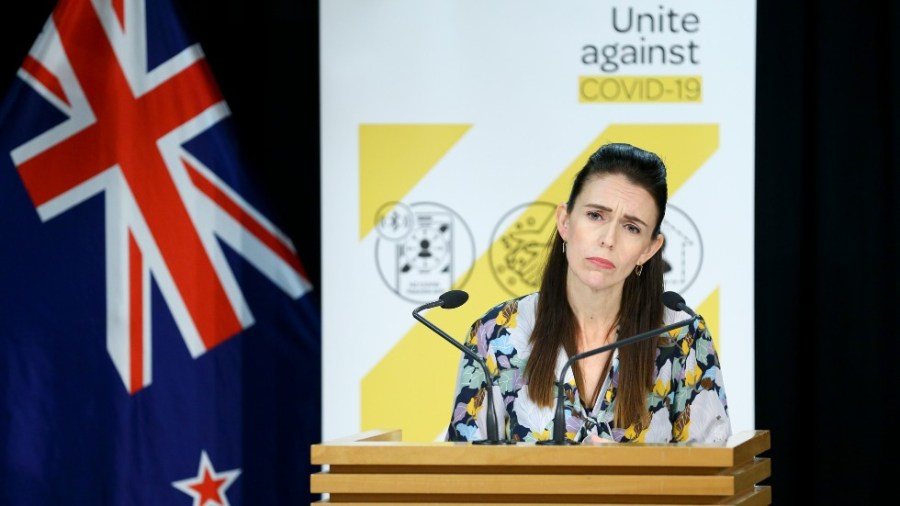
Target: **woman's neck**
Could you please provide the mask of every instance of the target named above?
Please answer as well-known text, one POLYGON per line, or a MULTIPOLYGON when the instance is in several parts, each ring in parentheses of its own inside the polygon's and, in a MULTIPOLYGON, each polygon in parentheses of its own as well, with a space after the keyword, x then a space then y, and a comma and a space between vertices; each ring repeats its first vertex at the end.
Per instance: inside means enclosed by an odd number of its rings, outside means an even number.
POLYGON ((577 321, 578 334, 576 336, 576 344, 580 352, 598 347, 615 340, 615 328, 621 304, 621 288, 598 291, 592 290, 578 283, 567 283, 567 290, 568 301, 577 321))

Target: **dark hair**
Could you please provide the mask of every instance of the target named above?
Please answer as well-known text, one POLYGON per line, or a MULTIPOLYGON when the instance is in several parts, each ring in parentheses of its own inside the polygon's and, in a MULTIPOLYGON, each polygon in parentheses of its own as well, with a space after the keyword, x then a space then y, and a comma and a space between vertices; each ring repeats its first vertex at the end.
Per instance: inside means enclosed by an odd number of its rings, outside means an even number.
MULTIPOLYGON (((575 337, 577 328, 574 314, 568 302, 566 287, 568 265, 560 235, 554 231, 542 277, 534 330, 530 338, 533 350, 524 371, 528 379, 530 396, 538 405, 550 407, 554 404, 555 366, 560 346, 564 347, 570 356, 576 353, 575 337)), ((622 142, 602 145, 590 158, 576 176, 567 203, 567 211, 572 212, 574 203, 587 182, 597 177, 609 175, 622 175, 630 182, 645 189, 655 201, 658 213, 657 221, 652 232, 653 239, 658 236, 664 218, 667 201, 666 168, 661 159, 653 153, 622 142)), ((618 427, 626 427, 632 423, 645 425, 649 422, 645 404, 647 395, 652 388, 658 339, 649 339, 619 349, 619 365, 616 397, 615 422, 618 427)), ((664 309, 662 299, 664 270, 661 247, 643 266, 641 276, 631 273, 624 283, 621 305, 617 316, 618 336, 623 338, 662 326, 664 309)), ((580 378, 577 362, 574 367, 576 378, 580 378)))

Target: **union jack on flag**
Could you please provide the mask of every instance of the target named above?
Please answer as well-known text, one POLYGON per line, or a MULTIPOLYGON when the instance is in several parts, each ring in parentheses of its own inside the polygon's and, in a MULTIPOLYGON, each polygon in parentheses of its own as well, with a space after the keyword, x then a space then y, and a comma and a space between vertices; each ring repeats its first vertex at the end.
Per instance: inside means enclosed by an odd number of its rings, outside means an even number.
POLYGON ((170 0, 61 0, 37 37, 0 109, 0 238, 0 298, 3 311, 0 351, 5 370, 0 383, 4 393, 0 435, 7 444, 0 480, 0 504, 111 504, 222 505, 296 503, 308 500, 308 446, 319 437, 319 315, 309 295, 311 287, 292 243, 274 222, 231 133, 230 114, 199 45, 189 39, 170 0))

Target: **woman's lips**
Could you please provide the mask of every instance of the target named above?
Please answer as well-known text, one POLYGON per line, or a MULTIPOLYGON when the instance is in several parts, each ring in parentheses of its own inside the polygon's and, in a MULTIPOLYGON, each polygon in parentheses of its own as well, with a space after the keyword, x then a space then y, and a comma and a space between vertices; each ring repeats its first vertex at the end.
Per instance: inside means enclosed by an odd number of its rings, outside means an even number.
POLYGON ((616 268, 614 264, 608 260, 598 257, 591 257, 587 260, 599 267, 606 269, 611 269, 616 268))

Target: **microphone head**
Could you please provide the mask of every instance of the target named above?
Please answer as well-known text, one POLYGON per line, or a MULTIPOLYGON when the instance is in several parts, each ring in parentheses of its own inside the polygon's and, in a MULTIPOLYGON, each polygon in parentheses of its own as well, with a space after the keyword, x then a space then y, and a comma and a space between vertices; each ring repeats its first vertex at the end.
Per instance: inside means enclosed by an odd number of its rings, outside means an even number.
POLYGON ((668 308, 674 311, 683 311, 686 305, 684 298, 676 292, 672 291, 665 291, 662 296, 664 305, 668 308))
POLYGON ((439 300, 442 301, 441 307, 445 309, 452 309, 463 305, 467 300, 469 296, 467 292, 460 290, 451 290, 446 292, 439 297, 439 300))

